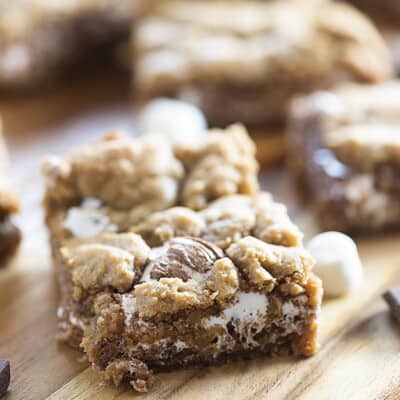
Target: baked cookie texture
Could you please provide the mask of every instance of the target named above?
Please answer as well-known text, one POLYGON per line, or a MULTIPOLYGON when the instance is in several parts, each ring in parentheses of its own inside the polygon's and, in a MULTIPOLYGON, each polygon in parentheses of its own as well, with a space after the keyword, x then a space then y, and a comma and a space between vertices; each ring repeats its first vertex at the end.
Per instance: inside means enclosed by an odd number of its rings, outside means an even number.
POLYGON ((0 90, 21 90, 28 87, 35 87, 55 77, 77 63, 85 64, 87 60, 95 61, 101 55, 110 53, 114 45, 119 41, 128 37, 130 28, 135 18, 141 11, 143 1, 137 0, 80 0, 76 1, 54 0, 50 1, 38 0, 0 0, 0 90))
POLYGON ((59 311, 59 339, 83 348, 94 368, 117 385, 126 380, 138 391, 147 391, 153 379, 153 371, 170 370, 174 368, 218 363, 232 359, 252 357, 260 354, 277 355, 281 354, 312 355, 317 349, 318 316, 321 300, 321 283, 312 273, 313 260, 302 244, 302 233, 290 220, 283 205, 275 202, 268 193, 259 192, 256 176, 258 167, 254 157, 254 146, 241 126, 232 126, 225 131, 211 130, 200 143, 175 147, 151 138, 131 139, 113 134, 100 141, 73 152, 67 159, 51 158, 43 163, 47 186, 44 200, 53 253, 61 294, 59 311))
POLYGON ((21 235, 20 231, 12 221, 12 215, 19 211, 19 202, 15 195, 11 193, 6 184, 7 162, 7 154, 5 145, 1 130, 1 119, 0 122, 0 268, 7 263, 17 251, 21 239, 21 235))
POLYGON ((324 229, 366 233, 386 230, 400 227, 400 113, 400 84, 397 80, 379 85, 347 85, 341 86, 330 92, 320 92, 293 101, 288 141, 289 149, 289 167, 303 188, 307 186, 310 199, 318 214, 324 229))
POLYGON ((273 123, 282 123, 285 118, 289 100, 296 94, 330 87, 337 82, 350 81, 371 83, 386 80, 392 76, 392 66, 389 53, 383 40, 369 19, 348 4, 320 1, 288 1, 268 2, 246 1, 175 1, 162 2, 153 9, 151 15, 141 20, 136 26, 132 37, 135 93, 144 101, 156 96, 172 96, 193 102, 205 112, 211 124, 224 126, 228 123, 240 121, 249 126, 261 126, 273 123))

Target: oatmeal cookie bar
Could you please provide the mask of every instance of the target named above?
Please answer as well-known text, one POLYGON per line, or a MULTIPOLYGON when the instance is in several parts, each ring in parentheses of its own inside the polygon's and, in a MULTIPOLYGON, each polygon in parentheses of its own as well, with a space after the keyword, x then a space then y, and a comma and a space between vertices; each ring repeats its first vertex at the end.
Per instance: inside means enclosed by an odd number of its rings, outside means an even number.
POLYGON ((185 366, 213 364, 239 358, 247 358, 263 354, 310 356, 317 350, 318 313, 321 301, 321 284, 311 271, 314 261, 302 245, 302 234, 288 217, 284 206, 275 202, 267 192, 253 195, 233 195, 220 198, 203 210, 197 212, 185 207, 176 207, 152 214, 131 229, 131 233, 103 234, 83 240, 66 242, 60 253, 73 275, 74 295, 84 299, 87 295, 93 298, 92 317, 81 344, 93 366, 117 385, 126 380, 138 391, 147 391, 153 379, 153 371, 168 370, 185 366), (131 245, 128 250, 127 241, 129 234, 131 245))
POLYGON ((269 194, 258 192, 254 147, 241 126, 234 126, 225 131, 211 131, 197 144, 173 147, 161 138, 129 139, 112 133, 101 141, 75 151, 66 159, 51 157, 44 164, 47 186, 45 198, 46 216, 51 236, 51 243, 61 294, 61 302, 58 310, 60 339, 76 346, 81 345, 95 369, 116 384, 127 381, 138 391, 147 391, 153 378, 152 371, 165 370, 192 365, 203 365, 262 354, 275 355, 281 354, 312 355, 317 349, 318 314, 321 300, 321 283, 312 273, 313 260, 302 245, 302 234, 289 218, 284 206, 275 202, 269 194))
POLYGON ((308 188, 310 198, 315 207, 322 225, 326 229, 350 232, 373 232, 400 227, 400 82, 392 81, 387 83, 375 86, 361 85, 344 85, 330 92, 320 92, 294 101, 292 106, 291 121, 288 140, 290 169, 302 184, 308 188))
POLYGON ((289 99, 295 94, 326 88, 339 81, 379 82, 389 78, 392 73, 391 60, 383 39, 368 19, 349 5, 330 2, 289 1, 267 2, 245 1, 173 1, 161 2, 151 15, 141 20, 132 37, 135 91, 143 102, 154 96, 174 96, 193 102, 203 110, 212 125, 225 125, 237 120, 251 126, 260 126, 284 120, 289 99))
MULTIPOLYGON (((258 167, 255 158, 255 148, 243 127, 236 125, 224 130, 211 130, 200 143, 187 144, 174 147, 161 136, 149 136, 133 139, 114 133, 105 136, 102 140, 71 152, 68 158, 50 157, 45 161, 43 167, 46 178, 46 192, 44 202, 46 210, 46 218, 51 237, 51 243, 61 294, 61 302, 59 310, 59 337, 71 344, 79 345, 83 329, 90 315, 93 298, 86 293, 83 299, 73 297, 73 279, 71 271, 62 258, 61 249, 66 241, 76 238, 89 238, 101 233, 125 232, 152 213, 178 205, 200 209, 221 196, 237 194, 254 194, 258 189, 257 175, 258 167)), ((124 242, 129 249, 144 245, 141 240, 132 239, 132 235, 128 234, 124 242)))
POLYGON ((15 196, 6 188, 5 182, 7 158, 5 146, 1 131, 1 120, 0 123, 0 268, 15 254, 21 239, 21 235, 19 229, 14 224, 11 219, 11 215, 19 211, 19 203, 15 196))
POLYGON ((119 40, 128 38, 130 28, 134 18, 139 12, 141 0, 80 0, 71 2, 56 0, 49 1, 37 0, 0 0, 0 88, 4 90, 13 89, 21 89, 38 85, 52 78, 62 71, 67 71, 71 66, 82 60, 84 65, 88 59, 95 61, 97 56, 107 53, 119 40))

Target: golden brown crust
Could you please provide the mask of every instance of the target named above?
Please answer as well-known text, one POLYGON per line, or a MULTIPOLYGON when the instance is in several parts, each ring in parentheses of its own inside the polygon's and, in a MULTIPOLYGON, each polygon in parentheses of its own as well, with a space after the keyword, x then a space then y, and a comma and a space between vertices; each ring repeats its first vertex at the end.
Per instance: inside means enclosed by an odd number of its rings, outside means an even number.
POLYGON ((161 136, 152 136, 132 139, 112 132, 99 141, 72 152, 69 158, 65 160, 57 157, 48 157, 43 164, 43 172, 47 180, 47 189, 45 199, 46 207, 60 207, 71 206, 88 197, 93 197, 100 200, 99 208, 104 205, 113 220, 126 222, 127 212, 131 224, 154 211, 162 210, 181 203, 196 209, 203 208, 211 201, 223 195, 232 194, 254 194, 258 188, 256 177, 258 166, 254 158, 255 149, 245 129, 235 124, 224 131, 210 131, 199 146, 180 146, 174 147, 161 136))
POLYGON ((175 152, 189 172, 182 189, 181 198, 182 204, 195 210, 205 208, 207 204, 220 197, 235 194, 243 194, 250 195, 255 193, 258 188, 257 176, 258 165, 255 159, 255 144, 250 140, 246 130, 241 124, 231 125, 227 130, 211 129, 201 145, 182 144, 176 146, 175 152))
POLYGON ((136 304, 139 316, 145 319, 157 317, 162 317, 184 311, 204 308, 205 309, 212 305, 212 298, 208 295, 204 293, 200 287, 193 279, 186 282, 179 278, 161 278, 161 280, 142 283, 135 286, 135 292, 136 304))
POLYGON ((270 194, 263 192, 251 196, 239 195, 225 196, 212 202, 206 209, 196 212, 187 208, 174 208, 153 214, 131 229, 145 238, 147 242, 154 246, 162 245, 172 238, 179 236, 198 236, 224 249, 241 238, 250 235, 269 243, 285 246, 300 246, 303 236, 299 229, 292 222, 288 216, 285 206, 274 201, 270 194))
POLYGON ((308 276, 314 263, 313 259, 304 249, 297 247, 289 247, 273 245, 264 242, 253 237, 245 237, 230 246, 226 252, 231 259, 247 277, 250 284, 255 286, 259 290, 269 292, 273 290, 277 282, 288 281, 282 287, 284 294, 299 295, 305 291, 304 286, 307 282, 308 276))
POLYGON ((205 222, 197 212, 185 207, 174 207, 163 211, 154 213, 137 225, 132 227, 131 230, 136 233, 139 233, 150 246, 160 246, 175 237, 184 236, 200 237, 205 228, 205 222))

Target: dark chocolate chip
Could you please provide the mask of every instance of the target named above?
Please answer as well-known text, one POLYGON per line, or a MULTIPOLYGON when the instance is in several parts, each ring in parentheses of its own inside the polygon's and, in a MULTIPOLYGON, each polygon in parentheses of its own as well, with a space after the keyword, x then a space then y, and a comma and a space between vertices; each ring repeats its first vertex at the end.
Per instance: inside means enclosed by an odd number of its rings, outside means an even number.
POLYGON ((390 308, 390 310, 394 318, 400 323, 400 287, 396 287, 394 288, 388 289, 383 295, 384 300, 386 301, 390 308))
POLYGON ((18 228, 7 218, 0 221, 0 267, 5 265, 8 260, 14 255, 17 249, 21 239, 21 234, 18 228))
POLYGON ((0 398, 5 395, 8 389, 10 381, 10 365, 8 360, 6 360, 0 359, 0 398))

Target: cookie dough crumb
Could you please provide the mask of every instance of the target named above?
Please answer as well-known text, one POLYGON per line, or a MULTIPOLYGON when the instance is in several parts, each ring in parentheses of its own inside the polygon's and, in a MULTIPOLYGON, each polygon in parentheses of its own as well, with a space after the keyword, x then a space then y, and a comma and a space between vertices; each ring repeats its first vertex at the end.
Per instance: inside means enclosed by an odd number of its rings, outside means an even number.
POLYGON ((108 365, 104 373, 106 379, 111 379, 115 385, 119 385, 123 380, 127 380, 136 391, 141 392, 147 392, 154 378, 152 372, 148 369, 147 365, 139 360, 135 359, 129 360, 115 360, 108 365))

